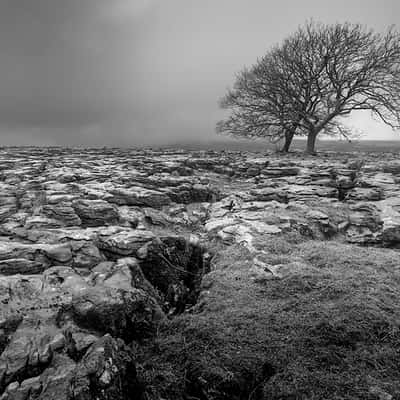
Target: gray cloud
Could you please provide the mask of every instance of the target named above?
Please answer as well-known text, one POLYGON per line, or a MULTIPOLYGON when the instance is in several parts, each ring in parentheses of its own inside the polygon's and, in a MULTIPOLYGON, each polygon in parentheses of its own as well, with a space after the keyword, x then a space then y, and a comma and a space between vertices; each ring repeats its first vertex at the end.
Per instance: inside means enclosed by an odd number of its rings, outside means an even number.
MULTIPOLYGON (((153 144, 184 139, 196 139, 207 140, 214 137, 214 124, 221 115, 216 102, 233 81, 235 72, 251 63, 271 46, 309 18, 330 22, 349 20, 364 23, 381 30, 390 24, 396 23, 400 12, 400 5, 397 0, 386 0, 384 4, 371 0, 340 0, 335 2, 318 0, 295 1, 227 0, 0 0, 0 132, 4 144, 121 145, 153 144)), ((393 136, 390 130, 361 115, 353 120, 368 132, 370 137, 393 136)))

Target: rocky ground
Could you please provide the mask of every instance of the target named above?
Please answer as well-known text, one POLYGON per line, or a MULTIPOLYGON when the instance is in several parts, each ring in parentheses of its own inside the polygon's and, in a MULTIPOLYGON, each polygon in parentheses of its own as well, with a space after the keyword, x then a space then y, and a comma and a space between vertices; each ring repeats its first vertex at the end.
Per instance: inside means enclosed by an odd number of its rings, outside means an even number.
POLYGON ((4 148, 0 150, 0 400, 191 399, 400 399, 400 262, 397 248, 400 244, 400 164, 397 154, 383 153, 325 153, 315 157, 237 152, 152 150, 29 148, 4 148))

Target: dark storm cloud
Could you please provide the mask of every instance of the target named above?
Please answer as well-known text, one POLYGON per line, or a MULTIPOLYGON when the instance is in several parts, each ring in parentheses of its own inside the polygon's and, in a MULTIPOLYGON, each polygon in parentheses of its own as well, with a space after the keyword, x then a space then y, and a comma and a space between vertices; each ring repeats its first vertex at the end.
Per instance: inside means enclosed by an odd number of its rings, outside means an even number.
MULTIPOLYGON (((195 138, 206 140, 214 136, 214 125, 220 114, 216 102, 232 82, 235 72, 251 63, 271 46, 309 18, 330 22, 349 20, 368 24, 380 30, 397 21, 400 14, 398 0, 374 1, 341 0, 336 2, 317 0, 298 1, 222 0, 0 0, 0 132, 4 144, 119 145, 135 145, 195 138)), ((358 117, 357 124, 377 135, 376 129, 389 134, 386 130, 363 117, 358 117)))

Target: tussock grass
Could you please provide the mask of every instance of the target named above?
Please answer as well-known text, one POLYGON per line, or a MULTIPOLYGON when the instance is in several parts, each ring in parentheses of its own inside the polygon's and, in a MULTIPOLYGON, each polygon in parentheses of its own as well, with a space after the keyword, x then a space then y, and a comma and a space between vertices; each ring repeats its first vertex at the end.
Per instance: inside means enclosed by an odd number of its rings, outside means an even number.
POLYGON ((288 237, 276 237, 265 243, 266 261, 282 260, 282 278, 257 280, 252 273, 252 256, 240 246, 233 246, 220 252, 213 261, 213 271, 203 279, 203 295, 193 313, 181 315, 163 326, 156 341, 148 347, 143 355, 140 375, 148 386, 148 399, 160 397, 167 399, 263 399, 267 400, 322 399, 358 399, 379 400, 400 399, 400 253, 396 250, 363 248, 334 242, 303 241, 288 237))

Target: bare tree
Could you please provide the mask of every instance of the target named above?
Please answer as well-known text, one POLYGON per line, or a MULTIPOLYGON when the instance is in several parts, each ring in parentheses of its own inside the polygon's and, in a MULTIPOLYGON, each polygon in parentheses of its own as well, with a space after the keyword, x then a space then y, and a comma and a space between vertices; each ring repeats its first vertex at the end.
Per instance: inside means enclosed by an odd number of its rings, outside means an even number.
POLYGON ((234 86, 221 101, 221 106, 232 111, 228 118, 218 123, 217 128, 218 132, 247 137, 266 137, 272 140, 284 138, 285 144, 283 150, 287 151, 294 136, 307 136, 307 152, 314 153, 316 138, 321 132, 335 136, 351 137, 351 132, 344 123, 344 119, 353 111, 367 110, 394 129, 400 128, 400 35, 392 27, 385 34, 377 33, 358 24, 346 23, 342 24, 326 25, 310 22, 271 50, 251 68, 240 73, 237 78, 234 86))

